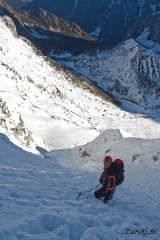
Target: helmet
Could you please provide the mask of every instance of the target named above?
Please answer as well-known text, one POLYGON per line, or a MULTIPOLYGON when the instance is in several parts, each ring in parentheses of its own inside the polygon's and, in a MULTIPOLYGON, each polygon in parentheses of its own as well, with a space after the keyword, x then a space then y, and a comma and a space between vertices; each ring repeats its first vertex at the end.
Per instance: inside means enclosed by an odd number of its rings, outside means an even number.
POLYGON ((103 161, 111 164, 113 160, 112 161, 112 157, 108 156, 106 156, 103 161))
POLYGON ((105 168, 108 168, 111 164, 113 160, 112 159, 110 156, 106 156, 103 161, 104 163, 105 168))

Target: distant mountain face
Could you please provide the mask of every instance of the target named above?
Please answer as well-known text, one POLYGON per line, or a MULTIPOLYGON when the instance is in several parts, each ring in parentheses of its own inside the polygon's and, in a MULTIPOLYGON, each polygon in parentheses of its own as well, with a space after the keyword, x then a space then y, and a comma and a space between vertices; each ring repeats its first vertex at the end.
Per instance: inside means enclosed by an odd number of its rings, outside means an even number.
POLYGON ((71 58, 72 59, 65 64, 72 69, 78 73, 83 75, 92 82, 93 82, 103 89, 111 94, 123 103, 125 107, 126 102, 130 102, 131 105, 135 104, 142 107, 148 115, 153 116, 159 116, 160 112, 160 57, 151 50, 147 49, 140 45, 132 39, 126 41, 121 43, 115 47, 109 49, 107 48, 100 48, 92 50, 87 53, 71 58))
POLYGON ((155 51, 159 53, 160 53, 160 20, 159 22, 160 16, 160 12, 156 13, 136 22, 131 28, 129 28, 125 34, 123 39, 133 38, 137 40, 136 41, 140 43, 146 47, 150 48, 155 51))
POLYGON ((13 21, 15 23, 18 35, 24 36, 33 42, 39 50, 40 49, 44 54, 48 55, 51 51, 51 53, 59 53, 68 52, 73 55, 80 53, 89 48, 96 46, 97 44, 94 38, 89 35, 84 31, 74 22, 69 22, 62 18, 57 17, 53 14, 43 10, 29 11, 25 11, 18 8, 14 8, 9 5, 3 0, 0 3, 0 16, 6 15, 10 17, 13 21))
POLYGON ((100 0, 97 1, 93 0, 45 0, 36 0, 24 7, 24 9, 29 10, 38 9, 42 8, 68 20, 73 21, 77 23, 86 31, 94 36, 99 40, 110 44, 113 43, 117 43, 121 41, 123 36, 128 28, 135 24, 138 20, 146 17, 160 11, 160 0, 152 0, 154 1, 146 0, 106 0, 108 1, 100 0))
POLYGON ((18 15, 20 15, 23 22, 27 21, 27 17, 29 21, 33 20, 34 21, 34 25, 43 28, 45 28, 45 30, 49 30, 49 31, 65 35, 66 36, 77 38, 85 39, 88 40, 95 41, 95 39, 82 30, 79 25, 73 22, 68 22, 68 21, 42 9, 38 10, 30 11, 24 11, 17 8, 15 9, 18 15))

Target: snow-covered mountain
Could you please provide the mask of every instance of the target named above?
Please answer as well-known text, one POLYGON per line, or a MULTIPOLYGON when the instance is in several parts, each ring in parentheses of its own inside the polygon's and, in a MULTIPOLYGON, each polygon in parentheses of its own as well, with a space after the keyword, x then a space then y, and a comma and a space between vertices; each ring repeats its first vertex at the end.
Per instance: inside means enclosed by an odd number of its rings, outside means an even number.
MULTIPOLYGON (((86 136, 84 139, 89 139, 97 135, 103 125, 103 124, 92 130, 93 126, 90 117, 92 110, 96 107, 95 113, 100 110, 100 117, 102 114, 102 104, 110 104, 102 100, 102 97, 97 97, 102 93, 84 79, 80 79, 69 72, 47 57, 45 57, 26 39, 15 36, 15 32, 12 31, 14 25, 11 19, 7 16, 0 19, 0 30, 1 34, 0 45, 0 59, 1 101, 2 114, 4 114, 4 103, 10 114, 7 115, 10 122, 10 117, 16 112, 20 115, 22 120, 27 127, 36 135, 38 135, 49 144, 51 137, 52 141, 51 147, 56 149, 56 138, 60 135, 62 140, 61 148, 65 148, 67 146, 72 146, 84 140, 78 137, 78 132, 82 130, 86 136), (68 133, 70 132, 77 135, 77 140, 73 140, 68 141, 68 133), (47 138, 49 138, 49 142, 47 142, 47 138)), ((103 93, 105 100, 105 98, 112 102, 112 98, 103 93)), ((2 121, 2 127, 6 129, 7 134, 8 130, 4 121, 2 121)), ((18 117, 16 117, 17 124, 19 124, 18 117)), ((42 143, 37 143, 38 145, 42 143)))
MULTIPOLYGON (((158 65, 159 61, 159 55, 145 49, 132 40, 125 42, 113 49, 97 49, 88 54, 84 54, 64 63, 78 74, 75 75, 38 51, 30 41, 23 37, 18 36, 16 27, 10 16, 2 16, 0 20, 0 169, 0 240, 88 240, 92 239, 97 240, 115 239, 120 240, 150 239, 159 240, 160 236, 159 222, 160 214, 160 188, 159 181, 160 159, 160 128, 159 117, 158 101, 156 97, 156 89, 159 83, 158 77, 159 71, 158 65), (99 178, 103 168, 103 159, 105 155, 110 155, 114 158, 120 158, 124 159, 125 173, 125 180, 122 185, 118 186, 113 199, 106 205, 93 197, 94 190, 81 195, 80 199, 77 199, 78 193, 88 190, 99 184, 99 178), (103 72, 107 70, 106 75, 117 79, 123 87, 129 89, 125 96, 129 101, 122 101, 122 91, 118 84, 118 92, 114 92, 123 103, 121 107, 117 100, 91 84, 82 75, 92 77, 100 85, 103 72), (136 99, 140 104, 135 103, 134 96, 134 88, 137 93, 138 85, 137 78, 147 73, 140 83, 144 86, 149 80, 153 91, 148 87, 140 88, 144 93, 146 97, 142 98, 140 92, 136 99), (130 75, 131 83, 127 83, 130 75), (147 116, 152 114, 153 118, 147 116), (77 75, 81 75, 80 79, 77 75)), ((107 83, 103 79, 101 87, 107 87, 107 83)), ((108 81, 110 88, 114 82, 108 81)))
MULTIPOLYGON (((119 129, 130 136, 148 138, 158 138, 160 134, 160 127, 159 123, 146 116, 141 114, 141 108, 138 110, 140 114, 134 114, 121 110, 113 98, 91 84, 84 78, 80 78, 68 71, 63 69, 60 65, 56 63, 47 57, 44 57, 27 39, 16 36, 15 33, 12 20, 6 17, 0 19, 0 30, 1 34, 0 45, 0 57, 1 105, 1 132, 5 133, 9 138, 16 137, 15 132, 16 127, 21 126, 20 131, 25 139, 27 139, 28 133, 36 146, 47 149, 48 146, 51 149, 67 148, 86 143, 94 139, 101 132, 107 129, 119 129), (9 114, 4 112, 5 105, 9 114), (22 134, 26 128, 26 135, 22 134), (6 119, 7 123, 2 120, 6 119)), ((35 147, 32 146, 32 140, 29 147, 25 142, 28 140, 20 141, 18 136, 16 141, 19 141, 20 146, 35 151, 35 147)), ((132 110, 131 104, 129 104, 130 110, 132 110)))
POLYGON ((73 21, 79 24, 82 28, 93 36, 97 37, 98 40, 103 41, 110 44, 113 43, 119 43, 127 29, 133 25, 139 20, 156 13, 160 11, 160 4, 159 0, 149 1, 151 0, 119 0, 106 0, 108 1, 100 0, 96 1, 96 0, 58 0, 35 0, 30 4, 24 7, 25 9, 30 10, 43 8, 43 9, 51 12, 70 21, 73 21))
POLYGON ((140 111, 158 119, 160 115, 160 56, 151 50, 147 49, 140 45, 132 39, 130 39, 114 47, 110 48, 100 48, 90 51, 87 53, 71 58, 71 60, 66 63, 67 67, 71 68, 81 75, 83 75, 103 89, 107 92, 111 94, 122 102, 122 108, 128 110, 126 103, 135 105, 135 110, 136 107, 141 109, 140 111))

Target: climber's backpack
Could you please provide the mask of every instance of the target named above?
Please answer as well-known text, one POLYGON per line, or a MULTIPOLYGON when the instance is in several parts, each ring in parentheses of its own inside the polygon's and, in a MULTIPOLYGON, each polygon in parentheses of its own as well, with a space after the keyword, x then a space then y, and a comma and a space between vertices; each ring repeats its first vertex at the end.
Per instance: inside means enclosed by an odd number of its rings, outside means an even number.
POLYGON ((115 184, 118 185, 122 184, 122 183, 124 180, 124 162, 120 159, 116 159, 114 160, 116 175, 116 180, 115 184))

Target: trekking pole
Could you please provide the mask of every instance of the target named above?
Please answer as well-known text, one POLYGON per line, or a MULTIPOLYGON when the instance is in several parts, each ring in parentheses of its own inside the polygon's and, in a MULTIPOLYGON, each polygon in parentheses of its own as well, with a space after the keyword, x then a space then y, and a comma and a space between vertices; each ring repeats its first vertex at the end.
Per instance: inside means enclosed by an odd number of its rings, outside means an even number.
POLYGON ((80 192, 79 191, 78 200, 81 195, 86 193, 98 187, 101 183, 96 186, 92 188, 91 189, 84 192, 80 192))

